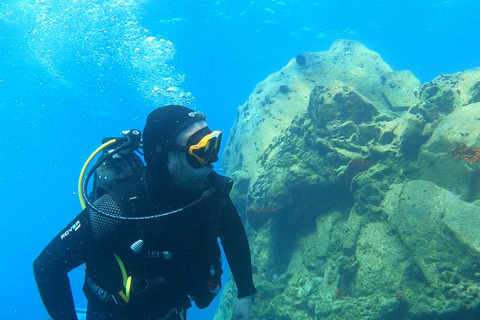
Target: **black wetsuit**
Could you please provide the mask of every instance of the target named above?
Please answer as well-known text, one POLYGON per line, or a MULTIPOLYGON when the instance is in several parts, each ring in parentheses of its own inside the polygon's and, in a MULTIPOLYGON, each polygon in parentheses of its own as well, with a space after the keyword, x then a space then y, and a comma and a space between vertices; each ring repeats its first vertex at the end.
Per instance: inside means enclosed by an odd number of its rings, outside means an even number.
MULTIPOLYGON (((175 309, 179 310, 189 308, 189 295, 200 308, 207 306, 213 297, 210 291, 212 284, 216 285, 221 275, 217 237, 220 239, 239 291, 238 297, 250 296, 256 292, 252 279, 251 262, 248 241, 240 218, 228 195, 224 197, 208 199, 185 211, 157 219, 128 221, 109 218, 88 209, 84 210, 53 239, 34 262, 34 270, 37 283, 44 304, 51 317, 55 320, 65 319, 70 320, 76 319, 71 290, 67 273, 85 262, 86 276, 84 291, 89 301, 87 320, 115 319, 119 320, 162 319, 175 309), (128 274, 137 279, 132 285, 139 294, 133 294, 128 305, 114 294, 124 288, 121 269, 114 255, 120 257, 128 274), (130 247, 138 240, 144 241, 140 253, 135 253, 130 247)), ((199 195, 189 196, 178 192, 166 205, 162 205, 162 210, 174 209, 189 203, 199 195)), ((123 214, 115 201, 107 194, 96 201, 96 206, 111 213, 123 214)), ((169 319, 178 319, 174 311, 169 319)))

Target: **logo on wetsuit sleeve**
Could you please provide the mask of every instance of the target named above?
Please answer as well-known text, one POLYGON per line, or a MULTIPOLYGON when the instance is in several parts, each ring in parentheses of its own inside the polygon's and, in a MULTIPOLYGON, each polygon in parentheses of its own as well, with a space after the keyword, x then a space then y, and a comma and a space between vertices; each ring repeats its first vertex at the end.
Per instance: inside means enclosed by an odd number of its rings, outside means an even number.
POLYGON ((62 240, 72 232, 76 231, 81 227, 81 223, 80 220, 77 220, 75 223, 62 234, 61 237, 62 240))

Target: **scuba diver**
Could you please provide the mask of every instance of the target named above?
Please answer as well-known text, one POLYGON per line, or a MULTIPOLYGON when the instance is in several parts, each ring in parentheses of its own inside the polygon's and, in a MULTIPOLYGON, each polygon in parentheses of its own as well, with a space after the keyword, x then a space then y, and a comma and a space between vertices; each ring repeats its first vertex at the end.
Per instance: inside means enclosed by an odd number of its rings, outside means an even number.
POLYGON ((250 249, 242 222, 229 196, 233 180, 215 173, 212 163, 217 162, 222 132, 209 130, 204 114, 179 105, 169 105, 158 108, 149 114, 143 133, 143 153, 146 166, 135 153, 140 145, 140 131, 132 130, 122 139, 111 139, 96 151, 104 153, 83 181, 86 164, 81 174, 82 212, 69 223, 44 249, 34 262, 34 274, 43 303, 53 320, 77 320, 70 284, 66 273, 85 263, 85 279, 83 290, 88 302, 86 320, 171 320, 186 319, 186 311, 193 301, 199 309, 207 307, 221 288, 221 255, 218 243, 219 237, 238 290, 238 299, 234 307, 232 320, 248 320, 256 292, 253 282, 250 249), (88 196, 86 190, 90 175, 94 175, 93 190, 88 196))

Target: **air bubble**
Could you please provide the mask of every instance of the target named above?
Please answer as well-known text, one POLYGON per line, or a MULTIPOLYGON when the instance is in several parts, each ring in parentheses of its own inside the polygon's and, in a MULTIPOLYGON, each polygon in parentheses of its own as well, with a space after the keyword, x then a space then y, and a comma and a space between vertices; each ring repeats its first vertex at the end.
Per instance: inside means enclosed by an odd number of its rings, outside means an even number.
POLYGON ((99 4, 98 0, 71 1, 41 0, 33 2, 29 0, 21 0, 8 7, 15 11, 10 14, 21 18, 17 21, 26 31, 28 45, 43 65, 52 75, 63 74, 60 80, 82 85, 89 80, 89 88, 98 88, 98 92, 105 92, 109 86, 114 90, 113 84, 122 81, 138 90, 144 98, 158 104, 184 103, 187 96, 192 96, 182 90, 185 76, 181 74, 170 64, 176 52, 175 46, 171 41, 155 37, 140 25, 138 17, 141 13, 140 2, 136 0, 105 0, 99 4), (120 71, 113 74, 111 70, 120 71))

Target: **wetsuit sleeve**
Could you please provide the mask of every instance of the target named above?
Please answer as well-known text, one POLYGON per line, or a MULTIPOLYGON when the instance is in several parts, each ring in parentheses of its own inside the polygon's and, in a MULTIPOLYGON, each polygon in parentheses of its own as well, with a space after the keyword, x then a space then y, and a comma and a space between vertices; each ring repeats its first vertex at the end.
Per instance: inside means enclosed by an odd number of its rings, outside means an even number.
POLYGON ((250 250, 246 232, 236 209, 229 197, 227 198, 224 209, 219 218, 218 233, 229 265, 238 289, 238 297, 241 298, 246 296, 255 294, 256 290, 253 282, 251 260, 250 250))
POLYGON ((51 241, 34 262, 34 274, 41 297, 46 308, 53 320, 77 320, 74 306, 69 279, 67 273, 73 269, 84 263, 88 255, 88 249, 91 245, 93 237, 91 229, 89 225, 88 210, 84 210, 64 229, 51 241))

